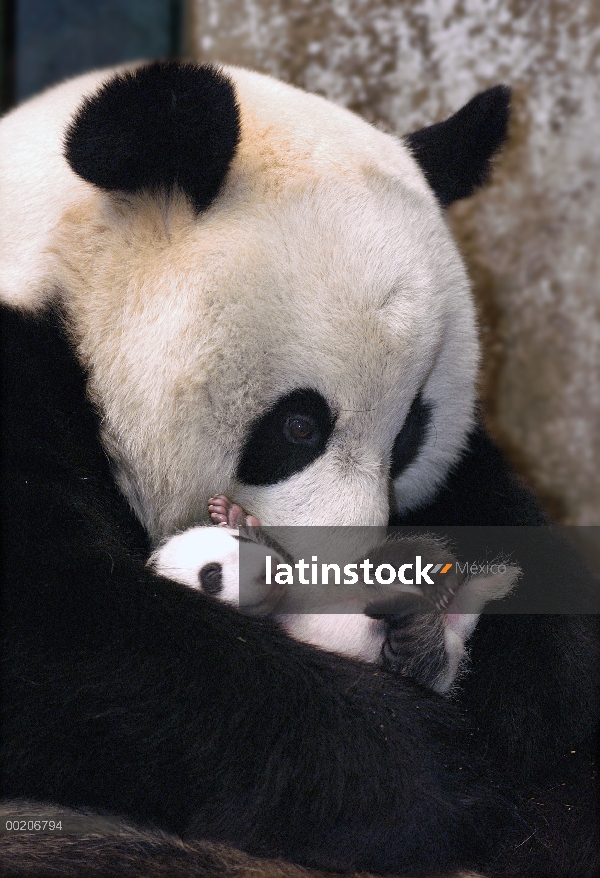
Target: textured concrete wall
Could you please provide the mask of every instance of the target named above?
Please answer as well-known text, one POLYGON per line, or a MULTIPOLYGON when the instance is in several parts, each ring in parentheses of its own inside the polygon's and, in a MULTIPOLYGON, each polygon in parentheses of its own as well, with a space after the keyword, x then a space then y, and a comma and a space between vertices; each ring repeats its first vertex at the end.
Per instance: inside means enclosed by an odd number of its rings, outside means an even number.
POLYGON ((455 111, 477 91, 502 80, 515 87, 513 134, 490 189, 452 208, 450 219, 468 260, 479 303, 485 351, 482 392, 488 423, 518 466, 563 521, 574 524, 600 524, 600 83, 600 4, 595 0, 387 0, 191 0, 190 53, 203 60, 217 60, 254 67, 331 98, 390 130, 403 134, 455 111))

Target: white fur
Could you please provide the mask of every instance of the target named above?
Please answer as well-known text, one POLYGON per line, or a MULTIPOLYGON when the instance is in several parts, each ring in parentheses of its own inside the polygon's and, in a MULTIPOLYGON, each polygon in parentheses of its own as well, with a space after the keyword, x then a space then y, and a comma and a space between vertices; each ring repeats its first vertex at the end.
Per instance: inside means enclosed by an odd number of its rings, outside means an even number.
POLYGON ((69 80, 31 99, 3 118, 0 124, 0 301, 34 311, 56 293, 52 281, 52 247, 64 211, 88 195, 90 187, 72 172, 63 157, 63 135, 74 110, 85 96, 92 93, 114 73, 110 70, 102 70, 69 80))
MULTIPOLYGON (((149 559, 149 564, 161 575, 195 589, 200 589, 199 572, 204 565, 216 561, 222 565, 223 581, 223 590, 218 598, 235 606, 239 606, 239 552, 238 543, 235 537, 236 531, 232 529, 212 527, 213 528, 193 528, 172 537, 156 550, 149 559)), ((265 568, 263 551, 262 556, 262 574, 264 579, 265 568)))
MULTIPOLYGON (((240 606, 239 547, 236 529, 216 527, 196 527, 171 537, 151 555, 148 563, 160 574, 195 589, 200 589, 200 571, 205 565, 215 562, 220 564, 222 569, 222 591, 218 594, 218 599, 236 607, 240 606)), ((275 564, 280 560, 273 551, 257 543, 250 543, 245 547, 244 560, 244 610, 251 614, 267 614, 272 610, 281 595, 281 588, 266 586, 265 565, 267 553, 275 558, 275 564)))
POLYGON ((228 493, 266 524, 384 525, 388 516, 388 463, 391 446, 418 389, 435 408, 428 440, 416 461, 395 481, 395 500, 400 510, 426 500, 441 482, 461 448, 472 420, 477 353, 474 315, 465 271, 440 209, 405 144, 326 101, 255 73, 227 67, 236 87, 242 112, 242 139, 220 198, 198 218, 183 197, 109 196, 78 180, 60 155, 64 130, 83 97, 111 74, 104 70, 68 82, 17 108, 0 123, 0 299, 33 311, 50 298, 60 298, 70 314, 80 355, 90 372, 91 391, 103 414, 104 441, 117 466, 119 483, 156 542, 184 527, 207 520, 206 499, 217 492, 228 493), (249 423, 283 394, 298 387, 313 387, 324 395, 339 417, 325 453, 299 474, 271 487, 237 484, 233 474, 249 423))
MULTIPOLYGON (((235 607, 240 606, 240 581, 239 544, 236 529, 217 527, 196 527, 175 535, 161 545, 150 557, 149 563, 157 573, 195 589, 200 589, 199 572, 205 564, 216 562, 222 564, 223 588, 217 598, 235 607)), ((348 656, 374 662, 378 659, 384 634, 383 623, 360 614, 330 612, 318 614, 290 614, 277 616, 283 627, 296 639, 348 656)), ((276 566, 281 560, 273 550, 257 543, 245 545, 243 595, 244 611, 257 615, 267 614, 274 608, 283 593, 283 589, 276 586, 267 586, 265 580, 265 558, 268 553, 276 566)))

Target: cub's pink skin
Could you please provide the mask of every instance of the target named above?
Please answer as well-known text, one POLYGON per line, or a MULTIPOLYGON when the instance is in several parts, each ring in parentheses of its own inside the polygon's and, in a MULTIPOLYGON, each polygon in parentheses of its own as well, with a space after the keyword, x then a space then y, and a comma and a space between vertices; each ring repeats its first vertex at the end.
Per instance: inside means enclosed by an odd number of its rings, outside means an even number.
POLYGON ((228 527, 232 528, 243 527, 260 527, 260 522, 256 517, 248 514, 241 506, 232 502, 229 498, 224 495, 218 495, 209 499, 208 504, 208 508, 210 516, 213 522, 221 527, 228 527))

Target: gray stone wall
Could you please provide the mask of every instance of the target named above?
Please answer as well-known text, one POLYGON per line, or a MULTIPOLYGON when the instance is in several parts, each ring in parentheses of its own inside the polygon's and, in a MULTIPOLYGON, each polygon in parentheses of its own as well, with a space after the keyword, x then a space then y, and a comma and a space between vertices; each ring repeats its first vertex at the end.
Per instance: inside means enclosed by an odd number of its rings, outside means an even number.
POLYGON ((450 220, 467 258, 480 311, 486 358, 480 382, 488 425, 561 521, 573 524, 600 524, 600 57, 600 6, 596 0, 386 0, 189 0, 188 51, 196 58, 250 66, 329 97, 393 132, 405 133, 452 113, 479 90, 502 80, 515 88, 512 136, 489 189, 451 209, 450 220))

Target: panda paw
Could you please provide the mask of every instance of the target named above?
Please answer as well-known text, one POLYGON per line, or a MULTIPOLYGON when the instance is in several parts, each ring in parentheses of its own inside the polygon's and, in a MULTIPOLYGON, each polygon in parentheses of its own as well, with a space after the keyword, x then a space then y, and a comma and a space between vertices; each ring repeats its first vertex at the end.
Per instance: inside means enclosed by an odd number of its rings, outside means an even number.
POLYGON ((476 627, 480 614, 488 602, 504 598, 511 592, 520 575, 520 568, 500 562, 476 566, 483 572, 467 578, 459 571, 459 565, 443 542, 427 537, 389 540, 373 552, 398 566, 410 554, 421 554, 433 563, 428 582, 425 578, 419 586, 379 600, 366 607, 365 614, 382 623, 380 663, 393 672, 409 677, 441 694, 448 694, 466 669, 468 655, 467 642, 476 627))
POLYGON ((437 612, 423 612, 422 605, 417 605, 414 612, 406 612, 402 614, 390 614, 383 617, 384 627, 380 657, 381 664, 388 669, 402 676, 410 677, 417 682, 442 694, 448 691, 457 679, 464 655, 463 649, 456 656, 447 643, 445 614, 437 612))
POLYGON ((148 563, 158 574, 223 601, 251 615, 265 615, 271 612, 282 596, 283 585, 266 585, 266 555, 274 555, 273 550, 246 536, 239 535, 236 529, 225 526, 217 527, 193 527, 168 539, 150 558, 148 563), (244 569, 240 572, 239 547, 241 540, 248 543, 244 552, 244 569))
POLYGON ((256 517, 249 514, 240 506, 232 502, 229 498, 224 495, 217 495, 209 499, 208 506, 209 513, 212 520, 215 524, 221 527, 237 528, 240 527, 260 527, 260 522, 256 517))

